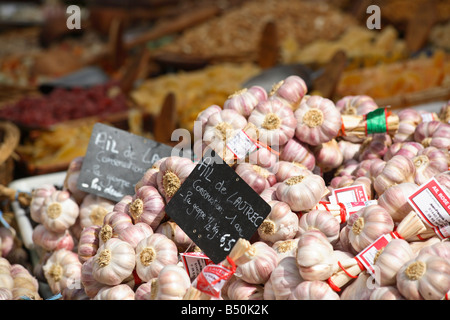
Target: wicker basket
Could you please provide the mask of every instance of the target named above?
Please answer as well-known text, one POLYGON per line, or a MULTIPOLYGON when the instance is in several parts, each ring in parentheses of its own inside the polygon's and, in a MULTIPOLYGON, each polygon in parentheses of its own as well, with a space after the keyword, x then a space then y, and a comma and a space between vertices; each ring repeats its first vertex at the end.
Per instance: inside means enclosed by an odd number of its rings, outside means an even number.
POLYGON ((18 127, 14 124, 10 122, 6 121, 0 121, 0 184, 4 185, 8 185, 14 178, 14 160, 15 150, 19 143, 20 137, 20 131, 18 127))

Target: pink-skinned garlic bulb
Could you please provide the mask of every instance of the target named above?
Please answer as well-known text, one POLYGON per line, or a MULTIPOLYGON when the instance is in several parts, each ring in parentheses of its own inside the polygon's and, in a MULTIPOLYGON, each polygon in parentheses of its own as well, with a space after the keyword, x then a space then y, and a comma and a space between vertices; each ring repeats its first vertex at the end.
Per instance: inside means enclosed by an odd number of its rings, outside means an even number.
POLYGON ((70 162, 67 170, 66 171, 66 176, 63 183, 63 190, 66 190, 70 192, 72 196, 79 205, 83 199, 88 193, 82 190, 78 189, 78 179, 81 172, 82 166, 85 157, 81 156, 75 158, 70 162))
POLYGON ((274 243, 281 240, 285 240, 294 238, 297 233, 298 229, 298 215, 292 212, 290 207, 287 203, 279 201, 271 201, 268 203, 271 207, 271 211, 268 215, 260 225, 257 232, 262 240, 274 243))
POLYGON ((414 140, 421 143, 425 147, 431 146, 448 151, 450 148, 450 124, 442 122, 437 120, 427 122, 423 122, 418 125, 414 133, 414 140))
POLYGON ((327 211, 323 210, 312 210, 307 212, 300 217, 298 227, 297 237, 309 230, 318 230, 322 232, 326 237, 331 244, 338 242, 340 231, 340 222, 334 215, 327 211))
POLYGON ((309 210, 315 206, 319 202, 326 190, 324 178, 316 174, 302 176, 302 175, 292 177, 283 181, 277 188, 276 192, 277 198, 281 201, 285 202, 290 206, 292 211, 297 212, 305 210, 309 210))
POLYGON ((339 140, 338 142, 338 146, 343 156, 343 164, 344 164, 351 160, 357 160, 359 156, 359 152, 361 147, 361 144, 344 140, 339 140))
POLYGON ((80 236, 77 247, 77 251, 79 259, 83 263, 95 255, 98 249, 99 245, 99 234, 101 227, 94 225, 93 226, 87 227, 82 230, 80 236))
POLYGON ((377 204, 384 208, 391 216, 393 220, 397 223, 401 221, 412 209, 411 205, 408 202, 408 197, 416 191, 419 187, 416 183, 406 182, 389 187, 378 199, 377 204))
MULTIPOLYGON (((195 166, 191 159, 175 156, 171 156, 164 161, 160 164, 159 171, 157 176, 157 180, 158 190, 165 199, 167 203, 178 190, 181 185, 184 181, 191 173, 195 166)), ((155 197, 157 195, 151 194, 155 197)))
MULTIPOLYGON (((163 197, 160 193, 157 188, 150 186, 143 186, 137 190, 137 191, 130 202, 127 207, 127 211, 132 218, 135 224, 140 222, 148 225, 155 230, 159 225, 165 215, 165 202, 163 197)), ((174 175, 174 180, 178 179, 174 175)), ((167 175, 171 175, 171 173, 167 173, 167 175)))
POLYGON ((397 142, 414 141, 414 134, 417 127, 422 121, 422 118, 420 114, 417 110, 410 108, 406 108, 398 112, 399 122, 398 128, 397 132, 393 135, 393 142, 395 143, 397 142))
POLYGON ((30 214, 30 216, 33 221, 37 223, 41 223, 41 210, 43 206, 45 198, 51 195, 52 193, 56 191, 56 189, 53 185, 49 184, 43 184, 32 191, 32 196, 29 208, 30 214))
POLYGON ((237 91, 228 97, 225 101, 223 105, 223 110, 230 109, 234 110, 244 117, 248 118, 252 112, 260 102, 268 100, 268 95, 265 89, 260 86, 252 86, 249 88, 245 88, 237 91))
POLYGON ((43 225, 49 230, 56 232, 62 232, 68 229, 74 225, 79 215, 79 207, 68 191, 61 191, 57 190, 49 196, 45 198, 42 208, 41 213, 41 220, 43 225))
POLYGON ((105 243, 111 238, 117 238, 120 232, 124 229, 134 224, 133 223, 132 219, 128 214, 124 212, 120 212, 112 211, 105 216, 102 227, 99 231, 99 246, 105 243))
POLYGON ((280 261, 271 274, 270 279, 271 285, 271 289, 275 300, 287 300, 299 283, 300 284, 303 280, 300 274, 296 259, 293 255, 292 257, 287 257, 281 260, 280 261))
POLYGON ((301 141, 310 145, 315 146, 337 137, 342 125, 342 121, 341 114, 332 101, 326 98, 319 96, 308 96, 303 98, 299 106, 296 110, 294 114, 297 120, 297 124, 295 136, 301 141))
POLYGON ((258 130, 259 136, 259 141, 269 146, 281 146, 287 143, 290 139, 294 137, 297 121, 291 108, 285 105, 279 99, 271 99, 259 103, 251 113, 248 119, 249 122, 254 124, 258 130))
POLYGON ((374 289, 370 296, 369 300, 406 300, 395 286, 384 286, 382 287, 378 287, 374 289))
POLYGON ((323 143, 312 148, 313 153, 316 160, 316 165, 321 168, 322 172, 328 172, 339 167, 343 162, 344 158, 343 154, 340 149, 338 143, 334 138, 329 141, 323 143))
POLYGON ((156 188, 157 188, 157 172, 158 174, 160 164, 168 157, 164 157, 159 159, 144 173, 144 174, 141 178, 135 185, 135 194, 141 186, 152 186, 156 188))
POLYGON ((97 294, 92 300, 135 300, 135 292, 126 284, 121 284, 115 286, 109 287, 105 287, 101 288, 97 294))
POLYGON ((62 249, 53 252, 43 267, 45 277, 50 288, 53 294, 56 294, 60 292, 65 288, 77 285, 80 281, 81 275, 81 264, 76 253, 70 250, 62 249))
POLYGON ((258 284, 251 284, 241 279, 237 279, 228 286, 227 291, 227 295, 228 299, 233 300, 263 300, 264 293, 264 289, 262 285, 258 284))
POLYGON ((298 237, 293 239, 281 240, 276 242, 272 245, 272 249, 274 249, 278 256, 278 261, 281 261, 283 258, 288 257, 295 257, 297 252, 298 237))
POLYGON ((213 113, 220 112, 223 108, 219 106, 214 104, 209 106, 200 112, 199 112, 195 121, 194 122, 193 130, 194 138, 194 143, 202 140, 205 127, 208 120, 209 116, 213 114, 213 113))
POLYGON ((58 233, 50 231, 42 224, 38 224, 33 230, 32 237, 33 243, 48 251, 53 251, 58 250, 63 248, 71 251, 74 247, 74 240, 72 236, 68 230, 63 231, 58 233))
POLYGON ((263 167, 250 163, 241 163, 236 166, 235 171, 255 192, 259 194, 263 191, 276 183, 276 179, 275 174, 263 167))
POLYGON ((250 260, 246 263, 239 265, 238 266, 235 273, 236 277, 237 277, 249 283, 254 284, 263 284, 269 279, 270 275, 278 263, 278 256, 274 249, 273 249, 268 245, 264 242, 258 241, 252 244, 252 250, 250 253, 250 260))
POLYGON ((84 262, 83 262, 81 267, 81 271, 80 280, 86 294, 90 298, 94 298, 97 293, 104 287, 111 287, 107 285, 100 282, 95 279, 92 272, 95 261, 95 257, 93 256, 84 262))
POLYGON ((392 140, 389 134, 383 133, 377 133, 379 134, 374 134, 366 138, 361 145, 359 157, 358 157, 360 161, 368 159, 378 158, 382 159, 389 149, 392 144, 392 140))
POLYGON ((357 95, 353 96, 346 96, 340 99, 336 103, 336 107, 342 114, 351 115, 364 115, 378 108, 378 106, 371 96, 364 95, 357 95))
POLYGON ((180 226, 173 221, 169 220, 160 224, 154 233, 159 233, 164 235, 175 243, 179 252, 183 252, 187 250, 191 246, 193 245, 193 242, 180 226))
POLYGON ((136 271, 140 279, 146 282, 158 276, 159 272, 167 265, 176 264, 178 261, 178 253, 177 248, 174 242, 162 234, 155 233, 141 240, 135 248, 136 267, 136 271))
POLYGON ((132 225, 120 231, 118 235, 118 239, 122 240, 128 243, 134 248, 136 248, 136 247, 140 241, 150 236, 154 233, 153 229, 146 223, 142 222, 138 222, 138 223, 132 225))
POLYGON ((334 291, 331 288, 326 282, 322 281, 315 280, 313 281, 304 281, 297 285, 291 294, 288 300, 340 300, 339 295, 334 291))
POLYGON ((378 176, 374 180, 373 186, 378 196, 380 196, 390 187, 397 184, 407 182, 414 182, 415 170, 415 166, 412 160, 404 156, 400 155, 396 155, 390 159, 383 168, 378 176))
POLYGON ((132 202, 133 196, 131 195, 126 195, 114 205, 113 211, 115 212, 128 214, 128 205, 132 202))
POLYGON ((275 175, 277 182, 281 182, 293 176, 298 175, 305 175, 312 174, 312 171, 308 169, 303 165, 299 163, 295 162, 281 160, 276 163, 276 165, 271 168, 271 170, 275 175))
POLYGON ((273 85, 269 94, 269 99, 278 99, 294 110, 297 108, 303 98, 307 93, 308 89, 306 84, 304 80, 300 77, 296 75, 291 75, 273 85))
POLYGON ((157 278, 153 278, 148 282, 144 282, 139 285, 135 292, 135 300, 155 300, 156 294, 156 286, 157 278))
POLYGON ((80 224, 82 228, 94 225, 98 225, 99 226, 103 225, 103 220, 107 213, 113 211, 114 206, 114 202, 105 198, 93 194, 89 194, 85 196, 80 205, 80 212, 79 214, 80 224))
POLYGON ((391 159, 394 155, 402 155, 408 158, 412 158, 416 156, 418 152, 424 149, 423 145, 417 142, 413 141, 408 141, 406 142, 397 142, 392 144, 384 155, 383 160, 387 161, 391 159))
POLYGON ((414 181, 418 186, 423 184, 436 175, 442 172, 447 171, 450 166, 450 155, 448 151, 444 151, 435 147, 430 146, 419 151, 415 157, 412 160, 415 166, 415 172, 414 181))
POLYGON ((280 153, 279 160, 284 161, 290 162, 294 162, 302 165, 309 170, 313 170, 316 164, 315 156, 308 145, 294 137, 288 141, 285 145, 280 148, 280 153))
POLYGON ((176 265, 167 265, 159 272, 156 285, 157 289, 155 300, 182 300, 188 289, 191 285, 190 279, 187 273, 183 268, 176 265))
POLYGON ((421 249, 419 253, 422 254, 430 254, 439 256, 445 259, 450 260, 450 242, 448 241, 438 241, 440 242, 435 242, 421 249))

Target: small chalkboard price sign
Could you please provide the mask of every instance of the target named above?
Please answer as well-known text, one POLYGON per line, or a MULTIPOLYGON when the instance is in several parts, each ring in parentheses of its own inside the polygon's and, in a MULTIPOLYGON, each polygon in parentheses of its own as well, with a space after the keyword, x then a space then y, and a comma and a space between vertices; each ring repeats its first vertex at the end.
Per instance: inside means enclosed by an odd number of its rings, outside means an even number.
POLYGON ((115 201, 119 201, 126 195, 134 195, 134 185, 141 179, 144 174, 157 160, 171 155, 173 148, 166 145, 128 132, 123 130, 100 123, 96 123, 93 128, 87 151, 85 156, 83 162, 77 185, 80 190, 100 196, 115 201))
POLYGON ((167 204, 165 208, 166 213, 176 222, 191 239, 213 262, 217 264, 225 259, 239 238, 250 239, 270 212, 271 208, 233 169, 211 150, 203 155, 202 161, 198 163, 192 172, 187 178, 173 197, 167 204))

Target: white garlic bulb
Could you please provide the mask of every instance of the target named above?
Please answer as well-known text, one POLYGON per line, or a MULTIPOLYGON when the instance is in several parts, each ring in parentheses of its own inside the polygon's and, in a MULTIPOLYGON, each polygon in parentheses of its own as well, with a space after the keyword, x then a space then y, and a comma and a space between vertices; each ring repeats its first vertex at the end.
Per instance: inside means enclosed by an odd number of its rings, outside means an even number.
POLYGON ((295 213, 291 211, 290 207, 287 203, 279 201, 271 201, 268 203, 271 207, 271 211, 258 228, 258 233, 261 239, 267 241, 274 243, 277 241, 290 239, 294 238, 298 230, 298 223, 299 219, 295 213))
POLYGON ((82 228, 87 227, 93 225, 103 225, 103 220, 107 213, 113 211, 114 203, 113 201, 109 200, 93 194, 87 194, 83 199, 80 205, 80 210, 79 215, 80 223, 82 228))
POLYGON ((287 257, 279 261, 278 265, 275 268, 271 274, 270 279, 272 291, 273 291, 274 299, 279 300, 287 300, 292 293, 292 292, 303 280, 300 274, 296 259, 295 257, 291 256, 292 257, 287 257))
POLYGON ((321 231, 327 238, 330 243, 332 244, 336 243, 339 237, 340 231, 340 224, 339 220, 334 217, 330 212, 323 210, 312 210, 307 212, 300 217, 298 230, 297 235, 298 236, 304 233, 309 230, 314 229, 321 231))
POLYGON ((237 279, 231 283, 228 287, 227 291, 227 295, 230 300, 263 300, 264 290, 263 286, 259 284, 251 284, 241 279, 237 279))
POLYGON ((61 292, 64 288, 76 285, 80 283, 81 273, 81 264, 78 258, 78 255, 72 251, 64 249, 61 249, 53 252, 43 267, 45 277, 50 287, 51 291, 55 294, 61 292))
POLYGON ((41 220, 43 225, 49 230, 56 232, 62 232, 68 229, 73 225, 74 225, 79 215, 79 207, 68 191, 61 191, 57 190, 49 196, 45 198, 42 208, 41 213, 41 220))
POLYGON ((127 206, 126 209, 130 216, 132 217, 135 224, 140 222, 145 223, 151 227, 154 231, 158 227, 165 214, 164 207, 165 209, 165 202, 163 197, 158 190, 158 189, 152 186, 141 186, 136 192, 131 201, 127 206))
POLYGON ((332 290, 326 282, 322 281, 314 280, 316 281, 304 281, 297 285, 294 289, 289 297, 289 300, 341 300, 338 294, 332 290))
POLYGON ((117 285, 110 287, 105 287, 101 288, 97 294, 92 300, 135 300, 135 292, 126 284, 119 284, 121 285, 117 285))
POLYGON ((120 231, 118 235, 118 238, 128 243, 134 248, 136 248, 136 247, 141 240, 144 239, 153 234, 153 230, 147 223, 141 222, 139 222, 126 228, 120 231))
POLYGON ((186 293, 188 289, 191 285, 190 279, 186 271, 182 268, 176 265, 165 265, 159 273, 157 280, 157 287, 156 300, 181 300, 186 293))

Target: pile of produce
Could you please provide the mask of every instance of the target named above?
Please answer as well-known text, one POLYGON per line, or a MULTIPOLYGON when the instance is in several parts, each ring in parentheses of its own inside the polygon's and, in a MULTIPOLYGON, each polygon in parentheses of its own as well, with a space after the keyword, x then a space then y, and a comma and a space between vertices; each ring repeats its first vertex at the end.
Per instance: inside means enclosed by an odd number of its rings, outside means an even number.
MULTIPOLYGON (((271 210, 254 235, 236 256, 236 269, 220 290, 220 299, 253 300, 370 300, 430 300, 448 299, 450 290, 450 243, 448 239, 448 224, 433 228, 424 223, 406 199, 425 182, 434 177, 446 193, 450 195, 450 124, 433 115, 411 109, 403 109, 397 113, 380 107, 369 96, 347 96, 336 102, 316 95, 308 95, 304 81, 296 76, 290 76, 274 86, 270 93, 257 86, 238 91, 223 102, 223 106, 212 105, 199 114, 196 120, 194 151, 198 156, 210 147, 229 161, 233 169, 271 206, 271 210), (331 201, 332 191, 347 186, 362 185, 369 200, 353 211, 346 204, 331 201), (246 155, 245 161, 238 161, 227 146, 231 139, 243 130, 257 143, 257 148, 246 155), (383 235, 388 243, 374 253, 375 280, 356 256, 383 235)), ((62 294, 62 299, 125 300, 154 300, 213 299, 208 294, 198 291, 179 259, 180 253, 202 251, 165 212, 165 207, 197 164, 189 158, 170 156, 157 161, 136 184, 134 193, 115 203, 78 190, 76 185, 83 158, 74 159, 68 170, 62 191, 48 184, 34 190, 30 210, 31 219, 37 224, 33 233, 35 244, 44 250, 40 268, 36 268, 36 276, 48 283, 53 294, 62 294)))

